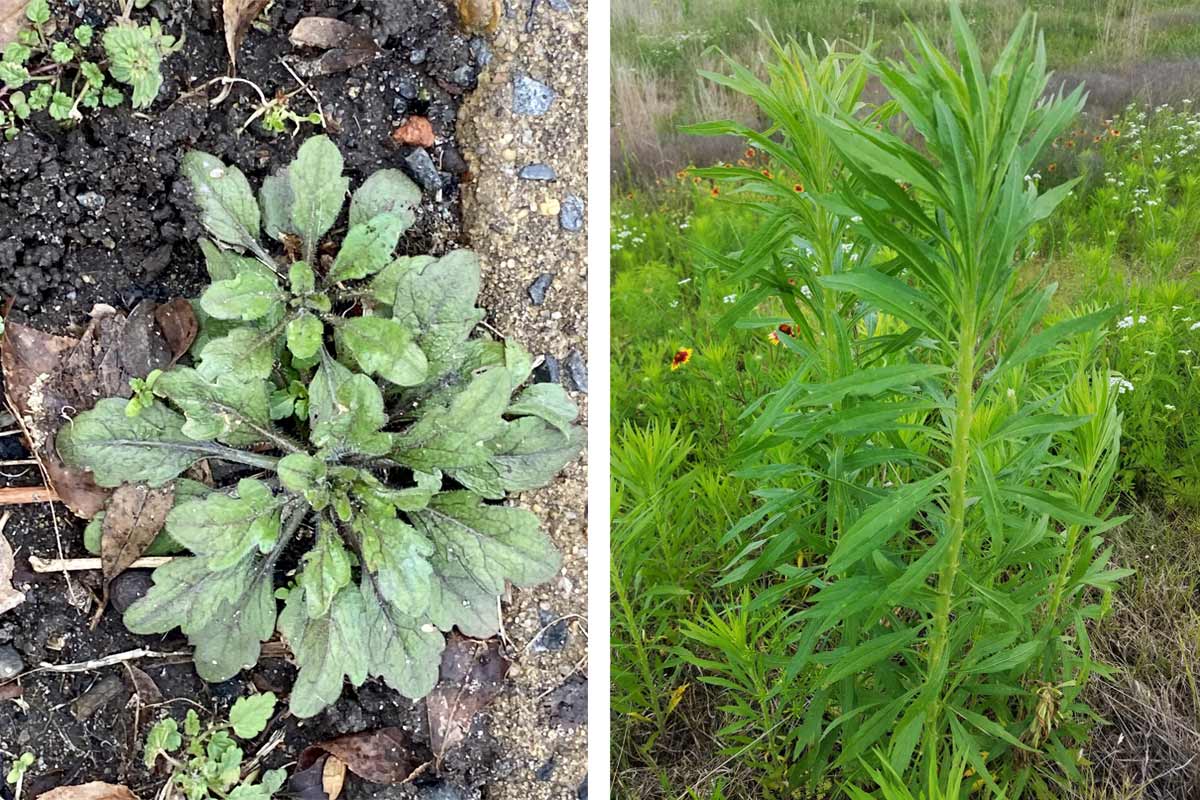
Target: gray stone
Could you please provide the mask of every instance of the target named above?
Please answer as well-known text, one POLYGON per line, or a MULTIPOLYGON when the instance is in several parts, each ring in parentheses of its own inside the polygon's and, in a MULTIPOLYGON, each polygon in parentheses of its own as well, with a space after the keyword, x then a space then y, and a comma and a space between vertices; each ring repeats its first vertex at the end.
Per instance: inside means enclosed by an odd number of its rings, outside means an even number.
POLYGON ((535 382, 554 383, 560 382, 561 378, 561 370, 559 360, 554 356, 550 354, 544 354, 543 362, 533 370, 533 375, 535 382))
POLYGON ((444 781, 436 784, 424 786, 417 795, 418 800, 467 800, 472 796, 461 788, 453 784, 444 781))
POLYGON ((546 293, 552 284, 554 277, 553 273, 541 273, 529 286, 527 290, 533 305, 540 306, 545 302, 546 293))
POLYGON ((531 646, 532 652, 549 652, 560 651, 567 645, 569 638, 569 620, 562 618, 555 620, 555 615, 548 611, 539 611, 539 622, 542 626, 546 626, 539 636, 534 641, 531 646))
POLYGON ((559 224, 562 229, 571 232, 578 232, 582 230, 584 222, 584 215, 585 205, 582 199, 573 195, 568 195, 561 204, 559 215, 559 224))
POLYGON ((452 82, 457 85, 466 88, 472 87, 475 83, 476 73, 473 67, 468 64, 464 64, 453 71, 450 77, 452 82))
POLYGON ((427 54, 427 48, 419 48, 412 51, 409 59, 411 64, 421 64, 426 60, 427 54))
POLYGON ((587 368, 580 353, 576 350, 571 350, 565 361, 565 367, 569 381, 575 390, 579 391, 586 394, 588 392, 587 373, 587 368))
POLYGON ((468 171, 469 166, 455 147, 451 144, 448 144, 443 147, 441 155, 442 168, 454 175, 462 175, 468 171))
POLYGON ((481 68, 491 63, 493 55, 485 40, 480 37, 473 37, 469 45, 469 50, 477 66, 481 68))
POLYGON ((113 580, 110 586, 110 601, 116 610, 122 614, 135 602, 145 596, 153 585, 153 581, 148 570, 130 570, 121 574, 113 580))
POLYGON ((518 177, 525 180, 540 181, 554 181, 557 176, 555 170, 547 164, 541 163, 534 163, 521 168, 518 173, 518 177))
POLYGON ((406 78, 401 78, 397 84, 396 90, 400 97, 410 101, 418 98, 418 89, 414 82, 406 78))
POLYGON ((418 184, 430 192, 435 192, 443 187, 443 181, 441 175, 428 152, 423 148, 416 148, 404 159, 409 172, 418 184))
POLYGON ((569 0, 548 0, 551 8, 556 11, 563 12, 568 12, 572 9, 568 1, 569 0))
POLYGON ((101 211, 105 208, 107 202, 105 196, 93 191, 88 192, 77 195, 76 199, 79 204, 85 208, 97 213, 101 211))
POLYGON ((513 111, 518 114, 535 116, 543 114, 549 109, 556 96, 555 91, 547 85, 530 77, 526 74, 520 73, 513 78, 513 111))
POLYGON ((4 645, 0 647, 0 680, 8 680, 15 677, 24 671, 24 663, 20 655, 15 648, 10 645, 4 645))
POLYGON ((577 795, 578 800, 588 800, 588 780, 586 775, 578 790, 577 795))

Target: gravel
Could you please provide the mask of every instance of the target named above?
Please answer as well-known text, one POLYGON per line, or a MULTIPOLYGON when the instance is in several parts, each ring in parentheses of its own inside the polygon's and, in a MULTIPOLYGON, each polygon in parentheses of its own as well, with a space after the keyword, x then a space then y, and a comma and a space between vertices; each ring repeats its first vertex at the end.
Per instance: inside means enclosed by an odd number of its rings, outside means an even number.
POLYGON ((562 201, 559 216, 559 224, 562 229, 571 232, 578 232, 583 229, 585 204, 582 199, 574 195, 569 195, 562 201))
POLYGON ((0 647, 0 680, 8 680, 15 677, 24 671, 24 663, 20 655, 15 648, 10 645, 4 645, 0 647))
POLYGON ((533 305, 538 306, 543 305, 546 299, 546 294, 553 282, 555 276, 551 273, 541 273, 534 282, 529 285, 528 292, 533 305))
POLYGON ((428 152, 423 148, 416 148, 405 159, 405 163, 414 180, 429 192, 436 192, 442 188, 443 182, 441 175, 428 152))
POLYGON ((587 368, 582 356, 578 350, 571 350, 566 359, 565 366, 568 376, 576 391, 586 393, 588 389, 587 368))
POLYGON ((557 96, 555 91, 548 85, 532 78, 527 74, 518 72, 513 81, 513 97, 512 108, 516 114, 538 116, 546 113, 557 96))
POLYGON ((547 164, 535 163, 523 167, 518 173, 518 177, 524 180, 539 181, 554 181, 557 177, 555 170, 547 164))

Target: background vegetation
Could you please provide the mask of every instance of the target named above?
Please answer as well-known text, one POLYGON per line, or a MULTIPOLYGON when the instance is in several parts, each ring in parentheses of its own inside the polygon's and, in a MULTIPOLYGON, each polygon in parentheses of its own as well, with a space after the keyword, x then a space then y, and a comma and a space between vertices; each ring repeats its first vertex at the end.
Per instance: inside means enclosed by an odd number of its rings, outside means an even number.
MULTIPOLYGON (((679 124, 726 117, 749 123, 755 115, 751 102, 700 78, 696 70, 720 67, 716 46, 744 65, 757 63, 767 50, 753 23, 766 23, 779 35, 862 42, 873 31, 884 55, 899 52, 905 17, 917 24, 943 49, 949 44, 949 16, 945 0, 614 0, 612 7, 612 76, 613 126, 610 139, 615 182, 645 186, 670 175, 681 165, 735 157, 741 144, 731 140, 698 139, 678 133, 679 124)), ((1175 102, 1194 95, 1200 83, 1200 4, 1186 0, 970 0, 963 8, 987 56, 997 53, 1025 9, 1034 8, 1046 35, 1049 61, 1062 80, 1088 82, 1092 107, 1111 116, 1138 96, 1152 103, 1175 102)))
MULTIPOLYGON (((755 216, 678 169, 723 158, 760 166, 741 143, 690 139, 672 131, 675 123, 717 117, 752 118, 751 111, 693 76, 696 66, 718 66, 705 49, 713 40, 754 64, 760 45, 744 15, 768 21, 777 34, 860 37, 872 24, 886 51, 904 10, 936 37, 945 36, 943 3, 708 3, 614 5, 615 142, 622 165, 613 210, 613 606, 616 794, 633 797, 752 797, 778 790, 783 734, 797 713, 778 697, 785 608, 770 591, 771 581, 721 583, 742 544, 728 532, 738 519, 767 499, 753 494, 759 483, 736 475, 738 420, 751 401, 787 382, 795 359, 761 328, 722 330, 717 323, 747 286, 727 283, 705 253, 736 252, 755 232, 755 216), (635 78, 620 72, 633 63, 641 66, 635 78), (649 103, 651 89, 672 102, 649 103), (682 347, 687 361, 671 369, 682 347)), ((1078 313, 1105 303, 1119 308, 1101 346, 1124 416, 1118 502, 1133 518, 1111 534, 1117 563, 1138 570, 1112 599, 1113 612, 1092 630, 1093 652, 1113 670, 1092 680, 1085 699, 1106 719, 1080 754, 1087 779, 1076 787, 1078 798, 1187 797, 1200 786, 1200 654, 1200 425, 1200 307, 1196 274, 1200 230, 1200 122, 1184 82, 1166 80, 1168 66, 1200 55, 1197 32, 1200 5, 1066 1, 1043 9, 1050 60, 1086 79, 1094 94, 1088 112, 1069 136, 1060 137, 1031 178, 1048 187, 1079 174, 1083 180, 1053 219, 1033 231, 1027 279, 1059 282, 1053 314, 1078 313), (1139 101, 1136 80, 1157 75, 1155 104, 1139 101)), ((967 6, 985 49, 1000 45, 1025 4, 1001 2, 967 6)))

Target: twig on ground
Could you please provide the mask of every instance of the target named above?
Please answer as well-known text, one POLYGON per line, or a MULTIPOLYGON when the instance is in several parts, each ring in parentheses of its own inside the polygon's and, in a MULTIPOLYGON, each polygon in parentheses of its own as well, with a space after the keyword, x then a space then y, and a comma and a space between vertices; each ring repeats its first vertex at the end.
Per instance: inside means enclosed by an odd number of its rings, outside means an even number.
MULTIPOLYGON (((32 555, 29 559, 33 571, 38 573, 101 570, 103 565, 99 557, 46 559, 32 555)), ((131 564, 128 569, 145 568, 157 568, 173 560, 172 556, 151 556, 139 558, 131 564)))
POLYGON ((59 499, 55 491, 42 485, 37 487, 6 487, 0 488, 0 505, 17 505, 47 502, 53 502, 59 499))

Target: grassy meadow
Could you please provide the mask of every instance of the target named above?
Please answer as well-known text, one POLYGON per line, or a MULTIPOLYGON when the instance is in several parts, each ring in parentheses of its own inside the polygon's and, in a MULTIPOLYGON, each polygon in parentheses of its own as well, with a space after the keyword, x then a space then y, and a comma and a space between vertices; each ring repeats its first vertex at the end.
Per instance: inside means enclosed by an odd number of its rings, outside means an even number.
MULTIPOLYGON (((754 452, 746 437, 808 364, 797 321, 818 311, 808 285, 800 287, 813 312, 763 292, 761 276, 738 268, 764 241, 763 201, 706 167, 722 161, 740 175, 762 174, 789 187, 785 164, 737 136, 690 137, 678 125, 721 118, 766 129, 753 102, 696 75, 699 69, 727 74, 712 45, 758 72, 770 49, 747 18, 765 23, 778 35, 862 41, 873 32, 880 56, 899 54, 907 16, 939 47, 954 51, 946 2, 630 1, 613 4, 612 411, 612 585, 614 797, 644 798, 918 797, 858 763, 813 773, 811 728, 826 725, 825 742, 887 714, 844 693, 820 706, 796 669, 797 629, 831 584, 810 577, 833 557, 804 529, 826 512, 845 488, 850 508, 920 474, 899 467, 865 486, 833 485, 798 512, 775 513, 816 470, 789 442, 754 452)), ((962 745, 974 741, 955 721, 954 760, 935 765, 960 782, 924 797, 1001 797, 986 770, 1015 797, 1130 800, 1200 796, 1200 262, 1200 107, 1187 78, 1165 64, 1200 63, 1200 4, 1178 2, 1065 0, 1036 4, 1051 68, 1095 88, 1086 110, 1041 151, 1023 179, 1040 194, 1077 179, 1052 215, 1033 223, 1018 248, 1013 292, 1057 284, 1036 331, 1108 309, 1102 326, 1062 341, 1008 384, 975 424, 1012 431, 1006 419, 1028 395, 1036 409, 1086 407, 1116 428, 1110 479, 1092 502, 1095 515, 1119 520, 1097 538, 1096 563, 1125 575, 1111 585, 1098 581, 1080 589, 1075 625, 1050 635, 1084 654, 1079 680, 1020 672, 1021 687, 1034 701, 998 732, 995 709, 958 716, 999 739, 1011 756, 962 745)), ((823 328, 813 337, 843 335, 856 359, 872 348, 916 347, 895 315, 843 305, 850 329, 823 328)), ((1027 4, 1003 1, 964 5, 987 66, 996 59, 1027 4)), ((1058 479, 1073 455, 1055 432, 1034 472, 1058 498, 1105 471, 1101 444, 1073 482, 1058 479)), ((891 441, 919 451, 917 427, 937 417, 919 409, 897 425, 891 441)), ((832 671, 858 651, 830 646, 814 669, 832 671)), ((842 247, 878 265, 886 252, 851 240, 842 247)), ((1027 451, 988 451, 997 475, 1027 451)), ((1016 563, 996 575, 984 598, 1028 565, 1016 563)), ((886 98, 871 80, 861 90, 868 106, 886 98)), ((864 695, 891 678, 882 672, 861 688, 864 695)), ((913 615, 893 614, 887 626, 909 623, 913 615)))

